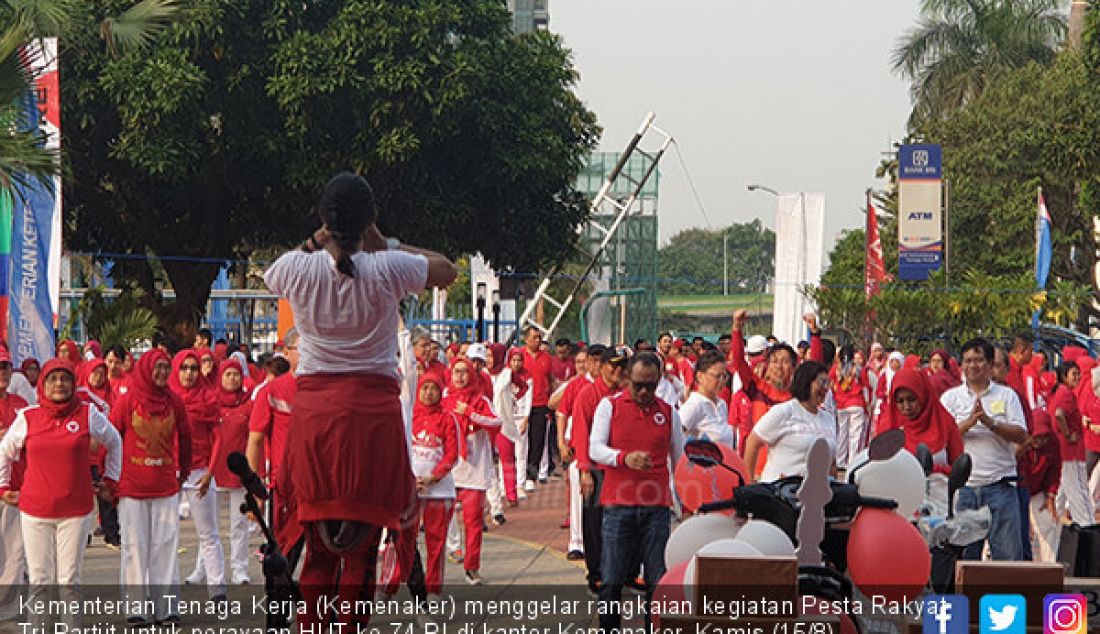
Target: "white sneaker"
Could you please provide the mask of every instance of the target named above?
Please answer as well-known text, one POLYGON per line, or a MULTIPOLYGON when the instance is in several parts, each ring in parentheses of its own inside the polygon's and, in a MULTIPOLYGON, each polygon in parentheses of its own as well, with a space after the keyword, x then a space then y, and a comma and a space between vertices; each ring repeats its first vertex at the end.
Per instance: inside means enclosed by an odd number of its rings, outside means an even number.
POLYGON ((526 500, 528 496, 527 495, 523 487, 518 487, 517 490, 517 499, 520 500, 526 500))
POLYGON ((244 575, 234 575, 232 580, 233 585, 248 585, 252 583, 249 576, 246 574, 244 575))
POLYGON ((185 585, 201 585, 205 583, 205 572, 201 569, 195 571, 185 579, 185 585))
POLYGON ((180 519, 186 519, 190 517, 190 507, 188 502, 181 502, 179 506, 179 515, 180 519))
POLYGON ((525 491, 530 492, 534 492, 536 489, 535 483, 531 480, 527 480, 524 485, 525 491))

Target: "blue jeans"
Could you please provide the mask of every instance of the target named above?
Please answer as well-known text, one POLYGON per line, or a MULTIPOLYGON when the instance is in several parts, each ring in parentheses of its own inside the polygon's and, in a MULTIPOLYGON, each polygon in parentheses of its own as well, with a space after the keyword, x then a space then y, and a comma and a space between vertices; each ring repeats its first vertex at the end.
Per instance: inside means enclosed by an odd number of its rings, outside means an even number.
MULTIPOLYGON (((664 551, 670 532, 671 513, 669 508, 660 506, 610 506, 604 508, 602 522, 602 552, 601 563, 602 583, 599 594, 601 604, 600 629, 604 633, 621 628, 621 616, 616 605, 611 604, 621 600, 623 586, 628 576, 633 573, 635 561, 643 562, 646 587, 646 604, 648 605, 658 581, 665 574, 664 551)), ((650 624, 650 617, 647 611, 644 618, 647 629, 650 624)))
POLYGON ((1030 499, 1031 495, 1027 488, 1019 483, 1016 488, 1020 507, 1022 550, 1022 559, 1025 561, 1033 561, 1033 556, 1031 540, 1030 509, 1030 499))
MULTIPOLYGON (((988 506, 991 512, 991 524, 988 539, 993 560, 1008 561, 1019 561, 1023 559, 1023 546, 1021 536, 1021 521, 1019 500, 1015 486, 1009 483, 998 482, 993 484, 977 487, 963 487, 959 492, 956 506, 958 510, 973 509, 988 506)), ((966 560, 980 560, 985 539, 966 546, 962 558, 966 560)))

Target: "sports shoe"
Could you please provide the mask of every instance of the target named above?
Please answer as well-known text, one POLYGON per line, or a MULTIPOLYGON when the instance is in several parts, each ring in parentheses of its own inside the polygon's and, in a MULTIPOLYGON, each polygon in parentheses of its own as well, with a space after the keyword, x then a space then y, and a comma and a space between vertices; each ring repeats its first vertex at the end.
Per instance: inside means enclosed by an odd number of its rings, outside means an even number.
POLYGON ((201 585, 205 583, 205 573, 201 569, 195 571, 185 579, 185 585, 201 585))
POLYGON ((524 490, 527 492, 533 492, 537 489, 533 480, 527 480, 524 485, 524 490))
POLYGON ((506 517, 502 514, 495 514, 492 519, 492 524, 497 527, 504 525, 507 521, 506 517))
POLYGON ((482 585, 483 581, 479 574, 478 570, 465 570, 465 576, 466 582, 470 585, 478 586, 482 585))
POLYGON ((579 550, 570 550, 566 556, 567 560, 572 561, 584 560, 584 553, 579 550))
POLYGON ((646 586, 644 580, 640 577, 630 580, 629 580, 624 584, 624 588, 636 594, 645 594, 646 590, 646 586))
POLYGON ((448 559, 453 563, 462 563, 464 560, 464 553, 462 549, 457 549, 448 553, 448 559))
POLYGON ((234 575, 232 583, 235 585, 247 585, 251 584, 250 576, 246 575, 234 575))
POLYGON ((526 500, 528 497, 526 491, 521 487, 517 489, 517 500, 516 504, 518 505, 518 500, 526 500))

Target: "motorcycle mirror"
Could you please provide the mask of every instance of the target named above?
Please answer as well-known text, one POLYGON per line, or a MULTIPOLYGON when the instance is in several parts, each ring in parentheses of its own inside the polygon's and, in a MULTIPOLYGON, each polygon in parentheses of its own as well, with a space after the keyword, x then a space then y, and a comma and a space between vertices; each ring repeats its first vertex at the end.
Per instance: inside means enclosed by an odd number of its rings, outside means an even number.
POLYGON ((686 442, 684 446, 684 453, 690 462, 699 466, 706 468, 710 468, 722 463, 722 454, 720 449, 714 442, 704 439, 693 439, 686 442))
POLYGON ((972 459, 968 454, 962 453, 953 463, 948 479, 948 519, 953 518, 954 512, 954 500, 955 494, 969 479, 972 469, 972 459))
POLYGON ((888 460, 898 453, 905 445, 905 433, 900 429, 891 429, 876 436, 871 440, 868 449, 868 460, 858 465, 848 473, 847 482, 855 484, 855 474, 862 468, 871 462, 888 460))
POLYGON ((933 467, 933 458, 932 453, 925 443, 919 443, 914 454, 921 465, 926 478, 931 474, 933 467))

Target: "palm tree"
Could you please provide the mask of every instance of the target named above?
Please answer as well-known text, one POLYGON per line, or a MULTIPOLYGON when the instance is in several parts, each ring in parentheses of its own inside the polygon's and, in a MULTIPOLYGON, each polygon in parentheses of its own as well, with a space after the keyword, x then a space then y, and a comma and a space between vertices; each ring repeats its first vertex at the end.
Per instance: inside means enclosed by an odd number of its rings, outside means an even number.
POLYGON ((32 85, 33 79, 20 56, 21 47, 36 38, 58 36, 63 47, 66 33, 78 29, 98 27, 108 51, 113 54, 125 49, 139 49, 147 45, 158 32, 166 26, 178 11, 177 0, 143 0, 116 17, 108 17, 95 24, 89 3, 81 0, 0 0, 0 24, 6 25, 0 33, 0 190, 7 190, 16 185, 26 186, 35 181, 48 185, 59 168, 57 153, 41 147, 37 131, 26 132, 28 126, 20 104, 32 85))
POLYGON ((1066 18, 1060 6, 1065 0, 921 0, 921 17, 916 27, 905 34, 892 55, 893 70, 912 82, 911 91, 914 107, 910 120, 911 124, 925 118, 943 116, 950 111, 964 106, 982 92, 994 77, 1006 70, 1023 66, 1033 61, 1045 64, 1053 60, 1066 34, 1066 18))

